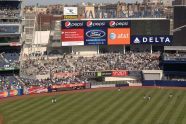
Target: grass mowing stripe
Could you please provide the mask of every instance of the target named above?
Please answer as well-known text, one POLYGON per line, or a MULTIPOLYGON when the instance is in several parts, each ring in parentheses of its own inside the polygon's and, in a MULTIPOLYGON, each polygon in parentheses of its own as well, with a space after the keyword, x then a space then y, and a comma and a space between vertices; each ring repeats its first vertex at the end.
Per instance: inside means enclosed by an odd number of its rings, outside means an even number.
MULTIPOLYGON (((160 94, 160 95, 156 101, 155 100, 152 107, 151 105, 151 110, 149 107, 148 111, 145 112, 149 114, 144 115, 146 114, 144 113, 142 117, 141 115, 141 120, 139 120, 135 122, 138 123, 136 122, 140 121, 145 124, 150 124, 148 123, 153 124, 155 121, 156 123, 156 120, 160 113, 161 115, 161 113, 160 111, 159 113, 160 107, 162 111, 165 107, 164 105, 166 105, 167 101, 165 97, 168 96, 168 92, 164 90, 158 89, 158 91, 160 94), (142 119, 143 118, 145 119, 142 119)), ((157 95, 156 93, 155 95, 157 95)))
MULTIPOLYGON (((180 106, 180 105, 183 99, 181 96, 178 101, 178 99, 175 99, 177 100, 173 103, 175 104, 170 104, 170 108, 168 112, 167 113, 167 114, 164 119, 162 123, 165 123, 170 124, 170 120, 169 122, 170 118, 172 118, 174 115, 174 111, 176 111, 176 109, 177 109, 182 106, 180 106)), ((182 93, 182 91, 180 91, 178 95, 180 96, 182 93)))
POLYGON ((23 100, 18 100, 11 102, 10 101, 6 102, 4 103, 6 104, 1 105, 1 110, 4 111, 5 111, 9 109, 13 106, 14 108, 17 108, 19 105, 22 106, 22 103, 28 100, 25 99, 23 100), (17 107, 15 107, 15 106, 16 106, 17 107))
POLYGON ((128 110, 130 109, 131 104, 135 102, 136 98, 140 97, 141 96, 146 92, 145 90, 141 90, 139 89, 135 90, 131 89, 133 91, 134 95, 134 98, 132 95, 125 103, 121 103, 120 106, 120 108, 119 108, 115 110, 114 109, 113 115, 108 118, 104 120, 102 124, 107 124, 111 123, 112 124, 114 122, 115 122, 120 118, 121 119, 123 113, 128 110))
POLYGON ((38 105, 34 105, 33 108, 37 108, 38 109, 33 109, 26 113, 26 114, 28 114, 23 117, 28 119, 24 119, 21 123, 23 124, 36 121, 37 120, 39 119, 35 119, 31 121, 32 118, 37 117, 38 114, 35 113, 39 113, 43 110, 48 108, 51 104, 51 99, 53 98, 49 97, 45 97, 43 98, 41 99, 43 100, 39 100, 43 102, 38 105))
MULTIPOLYGON (((56 117, 55 120, 52 120, 52 123, 56 123, 56 124, 60 122, 61 121, 63 120, 61 119, 69 119, 64 117, 66 115, 62 114, 62 116, 57 116, 61 114, 61 111, 65 111, 72 112, 73 108, 74 110, 75 112, 76 110, 75 109, 83 109, 83 107, 91 102, 93 101, 91 100, 98 98, 100 94, 104 94, 101 92, 96 92, 94 93, 86 93, 88 98, 86 98, 81 102, 77 105, 79 106, 74 105, 73 104, 71 108, 70 106, 70 111, 68 107, 63 108, 59 108, 55 113, 50 116, 52 117, 56 117), (74 108, 72 107, 76 107, 74 108)), ((71 114, 68 115, 67 113, 67 117, 71 114)), ((80 95, 79 97, 81 97, 80 95)))
POLYGON ((174 123, 179 124, 186 124, 186 120, 185 117, 186 119, 186 102, 185 104, 186 100, 185 102, 186 96, 186 94, 184 94, 185 92, 184 90, 182 94, 183 96, 180 98, 184 101, 182 101, 180 106, 178 106, 178 108, 173 112, 178 113, 174 115, 170 120, 172 124, 176 124, 174 123), (185 119, 185 121, 183 120, 185 119))
POLYGON ((179 124, 186 124, 186 105, 185 103, 181 113, 179 114, 183 117, 179 120, 181 120, 183 121, 179 124))
MULTIPOLYGON (((51 119, 48 115, 52 113, 53 111, 59 109, 56 107, 61 107, 61 103, 63 104, 67 104, 72 101, 72 99, 76 99, 78 95, 79 94, 73 94, 69 95, 65 95, 61 96, 56 100, 58 100, 56 104, 52 104, 51 101, 52 97, 50 97, 50 101, 44 104, 48 106, 44 108, 48 108, 46 109, 41 109, 41 110, 37 112, 37 114, 31 117, 28 121, 32 122, 33 121, 38 118, 39 118, 41 119, 37 120, 37 123, 43 124, 39 121, 46 120, 50 119, 49 118, 51 119), (59 98, 63 98, 64 96, 64 99, 63 100, 59 100, 59 98)), ((73 100, 75 101, 77 100, 73 100)))
POLYGON ((31 117, 34 113, 35 115, 35 111, 33 110, 38 110, 36 108, 38 107, 36 106, 41 106, 43 104, 50 99, 48 98, 47 98, 40 100, 38 99, 35 103, 27 105, 29 106, 24 109, 23 108, 20 114, 22 116, 16 116, 17 123, 22 124, 20 123, 25 124, 23 122, 29 119, 29 117, 31 117))
POLYGON ((139 111, 140 113, 142 109, 144 110, 146 110, 142 108, 144 108, 144 107, 148 109, 146 112, 149 111, 148 106, 150 109, 153 105, 153 102, 151 101, 157 100, 158 96, 158 95, 153 97, 152 99, 152 97, 153 95, 151 94, 154 94, 158 91, 155 89, 148 91, 148 93, 151 97, 151 100, 150 101, 144 100, 144 99, 142 96, 140 100, 136 101, 138 103, 134 105, 136 106, 133 106, 127 114, 128 114, 128 118, 123 119, 122 123, 131 123, 132 120, 134 120, 135 116, 139 114, 139 111))
POLYGON ((150 120, 149 119, 148 123, 153 124, 157 124, 158 122, 157 123, 159 116, 159 114, 160 116, 162 112, 163 112, 167 105, 167 100, 169 93, 169 91, 167 90, 162 90, 163 92, 162 98, 161 99, 158 103, 154 109, 153 107, 153 109, 149 116, 150 120))
MULTIPOLYGON (((129 91, 123 91, 125 92, 124 96, 123 96, 119 99, 114 102, 110 107, 107 108, 109 109, 107 109, 99 115, 96 122, 97 124, 100 123, 102 124, 103 122, 107 117, 107 116, 111 115, 114 111, 115 110, 117 110, 120 106, 120 104, 125 102, 126 101, 131 97, 132 97, 133 93, 133 91, 131 90, 127 90, 129 91)), ((123 93, 122 89, 120 92, 123 93)))
MULTIPOLYGON (((113 94, 114 91, 110 91, 106 92, 100 95, 98 99, 97 99, 93 102, 89 103, 89 107, 91 108, 87 109, 89 112, 89 114, 85 116, 82 116, 87 118, 85 118, 84 118, 82 123, 84 123, 84 120, 86 124, 87 123, 87 119, 90 121, 89 117, 90 118, 93 114, 94 115, 95 110, 96 110, 102 106, 100 105, 107 102, 108 99, 109 101, 109 97, 113 94), (106 98, 106 101, 103 101, 105 100, 106 98), (91 109, 93 110, 90 110, 91 109)), ((72 123, 70 117, 71 116, 66 117, 70 119, 68 120, 66 120, 63 122, 69 124, 72 123)))
MULTIPOLYGON (((81 124, 83 119, 82 116, 82 115, 86 115, 90 110, 91 108, 90 107, 92 106, 86 107, 86 106, 75 114, 78 115, 74 118, 72 119, 76 121, 76 123, 77 123, 81 124), (80 120, 80 118, 81 118, 81 119, 80 120)), ((128 92, 131 92, 132 94, 132 92, 128 90, 129 91, 125 91, 125 92, 128 96, 130 93, 128 92)), ((117 102, 112 101, 115 103, 117 102)), ((101 117, 100 114, 99 117, 101 117)), ((121 90, 121 92, 122 92, 122 91, 121 90)), ((108 102, 108 104, 109 104, 109 103, 108 102)), ((113 105, 113 104, 112 103, 112 105, 113 105)))
POLYGON ((144 103, 141 107, 138 107, 142 109, 141 110, 137 110, 133 117, 134 118, 129 118, 132 120, 128 121, 132 124, 134 123, 138 124, 139 122, 145 124, 145 120, 146 118, 147 119, 152 112, 153 109, 154 111, 154 107, 157 105, 156 101, 158 101, 162 96, 162 91, 160 91, 156 89, 155 92, 152 93, 151 96, 152 97, 150 101, 147 100, 149 99, 143 99, 143 98, 141 99, 145 102, 144 103), (145 116, 145 118, 143 117, 145 116))
POLYGON ((35 99, 33 99, 30 101, 26 100, 28 101, 24 101, 24 104, 23 101, 18 105, 20 108, 18 111, 17 106, 14 106, 3 112, 4 113, 5 121, 5 123, 7 119, 6 118, 7 116, 8 120, 12 120, 8 118, 14 118, 15 115, 17 119, 17 115, 21 115, 25 113, 23 111, 23 107, 26 108, 24 107, 28 107, 29 104, 33 104, 37 102, 39 100, 35 99))
POLYGON ((92 115, 91 115, 85 120, 83 121, 85 122, 89 122, 89 124, 93 124, 97 123, 97 117, 101 116, 99 115, 104 112, 106 114, 105 110, 107 110, 109 106, 112 106, 113 104, 113 102, 121 100, 122 99, 118 99, 121 98, 123 96, 124 97, 121 93, 116 90, 113 95, 114 96, 110 97, 106 102, 106 100, 102 102, 104 103, 100 104, 99 105, 96 109, 94 109, 93 113, 91 110, 92 115), (89 120, 91 121, 88 121, 89 120))
MULTIPOLYGON (((78 94, 74 94, 76 95, 75 99, 71 99, 69 103, 66 103, 68 104, 63 106, 62 104, 58 103, 53 106, 55 107, 50 107, 50 108, 46 110, 48 111, 43 111, 41 115, 40 113, 40 116, 45 116, 45 118, 40 119, 38 122, 43 124, 44 122, 44 124, 49 122, 48 118, 49 119, 52 113, 53 115, 53 112, 55 112, 59 110, 60 110, 60 113, 62 114, 61 112, 65 112, 65 114, 67 110, 68 112, 69 108, 70 108, 76 105, 78 104, 76 103, 81 103, 79 102, 86 98, 88 94, 84 93, 80 94, 82 93, 76 93, 78 94), (59 109, 62 108, 64 109, 59 109), (54 109, 55 111, 53 111, 54 109), (47 112, 47 116, 46 114, 47 112), (80 96, 82 97, 79 97, 80 96)), ((52 119, 49 120, 52 121, 52 119)))
POLYGON ((159 115, 158 123, 162 122, 160 123, 162 123, 164 119, 168 113, 168 112, 171 108, 174 103, 175 103, 177 99, 177 95, 180 94, 181 91, 180 91, 176 92, 176 93, 173 99, 173 100, 167 103, 167 106, 165 106, 164 111, 160 114, 162 115, 159 115))

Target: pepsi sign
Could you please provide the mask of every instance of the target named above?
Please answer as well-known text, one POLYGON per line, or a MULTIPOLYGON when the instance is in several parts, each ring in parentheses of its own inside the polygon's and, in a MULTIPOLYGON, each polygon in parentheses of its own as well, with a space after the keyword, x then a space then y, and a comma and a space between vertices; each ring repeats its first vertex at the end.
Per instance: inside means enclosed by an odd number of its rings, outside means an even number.
POLYGON ((169 44, 173 42, 173 36, 169 35, 166 35, 162 36, 132 36, 131 40, 132 44, 169 44))
POLYGON ((130 21, 126 20, 113 20, 109 21, 109 27, 112 28, 119 28, 130 27, 130 21))
POLYGON ((107 43, 107 32, 106 28, 98 29, 87 28, 86 30, 85 28, 85 35, 84 33, 85 39, 85 40, 84 44, 87 45, 106 45, 107 43))
POLYGON ((82 21, 62 21, 61 23, 62 29, 68 29, 79 28, 83 28, 84 26, 84 22, 82 21))
POLYGON ((107 25, 106 21, 94 21, 90 20, 86 22, 86 27, 90 28, 93 27, 106 27, 107 25))

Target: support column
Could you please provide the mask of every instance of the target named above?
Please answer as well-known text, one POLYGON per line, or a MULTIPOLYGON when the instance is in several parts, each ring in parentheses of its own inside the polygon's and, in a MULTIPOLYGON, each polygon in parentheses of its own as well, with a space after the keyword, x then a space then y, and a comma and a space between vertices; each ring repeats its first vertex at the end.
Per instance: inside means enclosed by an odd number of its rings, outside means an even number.
POLYGON ((126 54, 126 47, 127 46, 123 45, 123 53, 126 54))
POLYGON ((152 45, 150 45, 151 53, 152 55, 152 45))
POLYGON ((74 47, 72 45, 72 49, 71 53, 74 54, 74 47))
POLYGON ((99 54, 99 45, 97 45, 97 54, 99 54))

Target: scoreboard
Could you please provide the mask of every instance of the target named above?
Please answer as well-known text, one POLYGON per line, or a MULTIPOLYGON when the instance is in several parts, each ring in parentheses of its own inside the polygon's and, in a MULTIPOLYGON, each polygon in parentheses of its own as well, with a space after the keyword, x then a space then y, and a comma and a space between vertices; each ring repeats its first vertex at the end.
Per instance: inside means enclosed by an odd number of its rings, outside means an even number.
POLYGON ((169 35, 170 29, 170 20, 166 19, 162 19, 164 20, 131 20, 131 29, 132 27, 131 34, 134 35, 169 35))
MULTIPOLYGON (((178 28, 182 26, 186 25, 186 6, 174 6, 174 29, 178 28)), ((186 33, 186 27, 184 28, 183 28, 179 31, 174 32, 174 40, 173 45, 178 46, 186 46, 186 41, 185 37, 186 33)))

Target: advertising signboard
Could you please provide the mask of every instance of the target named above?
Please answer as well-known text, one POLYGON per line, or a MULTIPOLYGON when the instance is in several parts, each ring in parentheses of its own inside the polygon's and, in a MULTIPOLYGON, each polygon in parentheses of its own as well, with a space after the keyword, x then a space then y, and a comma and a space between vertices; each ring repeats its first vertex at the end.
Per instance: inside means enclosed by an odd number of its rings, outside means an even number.
POLYGON ((78 15, 78 11, 77 7, 64 7, 64 16, 69 15, 78 15))
POLYGON ((84 33, 85 37, 85 45, 106 45, 107 43, 107 32, 106 28, 89 28, 85 29, 85 35, 84 33))
POLYGON ((68 15, 64 16, 64 19, 77 19, 79 17, 76 15, 68 15))
POLYGON ((119 77, 128 76, 128 71, 124 71, 126 70, 122 71, 112 71, 112 76, 115 77, 119 77))
POLYGON ((32 86, 33 87, 26 89, 28 90, 28 94, 35 94, 40 93, 44 93, 48 92, 48 89, 44 87, 32 86))
POLYGON ((63 29, 62 31, 61 38, 62 42, 62 46, 69 46, 80 45, 84 45, 84 29, 63 29))
POLYGON ((90 21, 86 21, 86 28, 100 28, 104 27, 107 28, 108 26, 108 21, 98 20, 100 21, 92 20, 88 20, 90 21))
POLYGON ((65 29, 78 29, 82 28, 83 29, 85 25, 85 22, 83 21, 61 21, 62 30, 65 29))
POLYGON ((155 36, 151 35, 153 36, 147 35, 149 36, 145 36, 139 35, 141 36, 132 36, 131 39, 131 43, 134 44, 169 44, 173 42, 173 37, 170 35, 165 35, 159 36, 161 35, 155 36))
POLYGON ((109 28, 108 31, 108 45, 121 45, 130 44, 130 28, 109 28))
POLYGON ((86 21, 84 36, 85 36, 85 45, 106 45, 107 43, 107 31, 108 21, 98 20, 100 21, 94 20, 88 20, 90 21, 86 21))
POLYGON ((113 20, 109 21, 109 26, 108 24, 109 28, 129 28, 131 24, 131 21, 127 20, 113 20))
POLYGON ((2 91, 4 92, 0 92, 0 98, 3 98, 8 97, 8 91, 2 91))
POLYGON ((84 72, 82 76, 86 77, 87 78, 95 78, 97 73, 98 72, 84 72))
POLYGON ((10 90, 9 92, 9 96, 17 96, 18 94, 18 90, 10 90))

